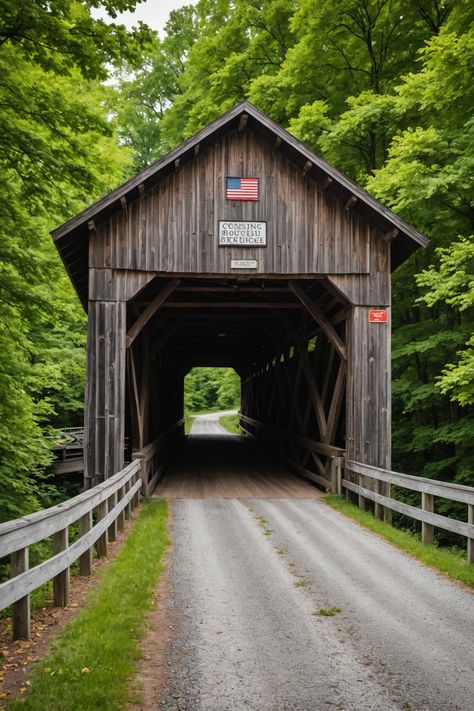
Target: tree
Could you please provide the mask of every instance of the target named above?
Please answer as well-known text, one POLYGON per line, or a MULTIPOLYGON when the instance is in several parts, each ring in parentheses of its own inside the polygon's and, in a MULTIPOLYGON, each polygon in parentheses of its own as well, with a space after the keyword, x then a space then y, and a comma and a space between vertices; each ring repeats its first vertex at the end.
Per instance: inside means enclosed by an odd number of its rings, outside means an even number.
MULTIPOLYGON (((53 491, 42 482, 44 468, 51 459, 54 427, 81 423, 84 364, 84 315, 50 239, 48 231, 120 181, 131 159, 127 151, 119 147, 114 126, 108 118, 115 91, 98 83, 108 75, 107 62, 118 63, 123 55, 129 63, 138 60, 142 45, 149 40, 150 32, 144 27, 129 35, 125 28, 94 19, 89 11, 99 3, 55 0, 49 3, 27 2, 3 2, 0 23, 0 288, 0 484, 0 519, 12 518, 49 502, 53 491)), ((115 11, 134 7, 134 2, 119 1, 101 3, 113 15, 115 11)))

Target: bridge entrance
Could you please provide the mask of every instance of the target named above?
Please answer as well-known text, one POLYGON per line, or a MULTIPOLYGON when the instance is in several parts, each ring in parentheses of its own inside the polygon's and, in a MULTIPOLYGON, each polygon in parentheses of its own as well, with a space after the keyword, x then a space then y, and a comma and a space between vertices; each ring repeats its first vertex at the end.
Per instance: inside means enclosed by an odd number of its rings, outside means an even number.
POLYGON ((85 486, 98 483, 121 469, 126 458, 143 458, 144 491, 150 493, 165 471, 171 456, 183 443, 183 379, 192 366, 232 366, 242 379, 240 422, 248 438, 268 448, 295 471, 326 487, 337 458, 344 453, 348 458, 385 468, 390 468, 390 272, 427 240, 249 103, 244 101, 147 169, 55 231, 52 235, 88 315, 88 358, 85 415, 85 486))

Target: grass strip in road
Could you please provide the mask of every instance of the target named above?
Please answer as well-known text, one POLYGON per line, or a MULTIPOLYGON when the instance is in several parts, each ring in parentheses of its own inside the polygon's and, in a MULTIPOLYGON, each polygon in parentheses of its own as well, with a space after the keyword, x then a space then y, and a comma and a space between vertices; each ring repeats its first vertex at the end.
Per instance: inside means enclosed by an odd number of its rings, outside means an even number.
POLYGON ((381 536, 400 549, 406 552, 423 563, 470 587, 474 587, 474 565, 467 564, 465 554, 461 551, 457 551, 453 549, 442 549, 434 545, 424 545, 417 536, 410 532, 398 529, 385 522, 378 519, 369 512, 362 510, 357 506, 347 501, 344 497, 332 494, 328 494, 322 498, 326 504, 354 520, 366 528, 381 536))
POLYGON ((230 433, 235 434, 242 434, 239 425, 239 414, 233 414, 231 415, 225 415, 219 418, 219 424, 230 433))
POLYGON ((150 501, 144 503, 139 515, 118 555, 103 572, 100 584, 88 597, 85 606, 63 630, 53 644, 51 653, 34 668, 28 680, 31 690, 26 696, 13 701, 8 707, 9 711, 29 710, 34 711, 90 711, 97 708, 103 711, 122 711, 129 703, 129 680, 133 676, 140 653, 139 640, 144 628, 144 619, 151 606, 152 594, 163 566, 163 554, 168 544, 167 531, 167 505, 165 501, 150 501))

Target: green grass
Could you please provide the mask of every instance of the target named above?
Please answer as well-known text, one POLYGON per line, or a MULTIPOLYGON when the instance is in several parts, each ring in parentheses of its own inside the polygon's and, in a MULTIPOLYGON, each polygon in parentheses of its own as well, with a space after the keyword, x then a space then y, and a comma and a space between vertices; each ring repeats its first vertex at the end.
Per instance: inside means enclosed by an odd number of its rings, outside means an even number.
POLYGON ((341 608, 337 607, 331 607, 329 608, 321 608, 317 611, 313 613, 311 613, 315 616, 328 617, 332 617, 342 612, 341 608))
POLYGON ((223 427, 229 432, 233 434, 242 434, 239 425, 239 417, 237 413, 232 415, 225 415, 219 418, 219 424, 223 427))
POLYGON ((129 682, 135 671, 137 661, 141 655, 139 641, 144 629, 144 619, 151 606, 152 592, 163 566, 162 557, 167 545, 167 505, 165 501, 153 501, 145 503, 121 551, 102 573, 100 585, 88 596, 85 606, 63 630, 53 644, 51 653, 34 668, 29 678, 31 692, 26 696, 13 701, 7 708, 12 711, 29 709, 35 711, 90 711, 97 708, 103 711, 122 711, 129 702, 129 682))
POLYGON ((441 549, 434 545, 424 545, 418 537, 410 532, 398 529, 385 522, 379 520, 369 512, 363 511, 343 497, 328 493, 323 499, 325 503, 356 521, 366 528, 378 534, 402 550, 408 553, 423 563, 470 587, 474 587, 474 565, 468 565, 464 552, 451 549, 441 549))

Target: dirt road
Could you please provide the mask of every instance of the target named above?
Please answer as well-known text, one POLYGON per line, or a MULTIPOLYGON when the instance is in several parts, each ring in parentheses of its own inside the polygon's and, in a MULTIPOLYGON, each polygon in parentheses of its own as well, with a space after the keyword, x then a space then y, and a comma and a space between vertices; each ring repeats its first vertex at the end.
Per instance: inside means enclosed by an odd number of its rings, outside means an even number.
POLYGON ((177 500, 170 502, 172 513, 169 609, 175 626, 166 659, 167 678, 155 708, 196 711, 324 711, 329 708, 347 711, 472 711, 474 694, 474 596, 426 568, 314 499, 218 500, 177 500))

